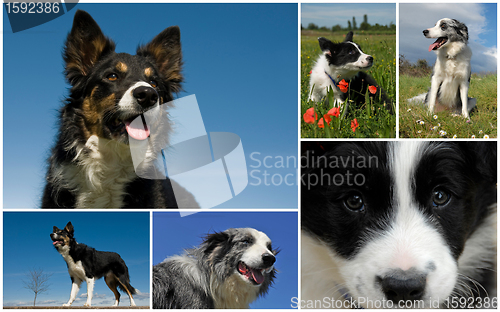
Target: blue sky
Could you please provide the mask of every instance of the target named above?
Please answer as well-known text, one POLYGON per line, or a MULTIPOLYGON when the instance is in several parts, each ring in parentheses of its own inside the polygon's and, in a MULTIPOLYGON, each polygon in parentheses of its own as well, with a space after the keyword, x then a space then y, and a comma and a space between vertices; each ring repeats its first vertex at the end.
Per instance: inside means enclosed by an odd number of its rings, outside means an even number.
MULTIPOLYGON (((64 259, 55 249, 50 238, 53 226, 63 228, 70 220, 74 227, 77 242, 86 244, 98 250, 118 252, 126 263, 129 270, 131 285, 140 291, 140 295, 135 295, 134 299, 138 305, 149 305, 150 281, 149 236, 150 217, 148 212, 115 212, 111 213, 103 212, 4 212, 3 217, 3 306, 21 306, 32 305, 34 296, 32 292, 24 288, 22 280, 30 269, 40 268, 46 273, 52 274, 49 281, 50 287, 49 292, 39 295, 37 299, 37 305, 52 306, 59 306, 68 301, 71 288, 71 282, 64 259)), ((114 295, 102 279, 95 282, 94 295, 92 304, 96 306, 114 304, 114 295)), ((86 284, 83 283, 77 298, 72 306, 83 306, 86 299, 86 284)), ((128 295, 122 293, 120 306, 129 306, 128 295)))
POLYGON ((355 17, 358 27, 363 21, 363 16, 367 14, 369 24, 374 25, 377 23, 381 25, 389 25, 391 22, 396 25, 396 5, 393 3, 323 3, 319 4, 303 3, 301 6, 301 24, 305 29, 311 22, 321 27, 325 26, 329 28, 338 24, 344 27, 348 27, 347 20, 352 21, 352 17, 355 17))
POLYGON ((422 30, 433 27, 438 20, 445 17, 456 19, 466 24, 469 34, 469 46, 471 47, 473 54, 471 62, 473 72, 496 72, 497 68, 497 3, 463 3, 459 4, 439 3, 408 4, 403 3, 398 7, 400 8, 399 17, 399 32, 400 36, 399 41, 400 48, 399 53, 412 62, 422 59, 426 59, 430 65, 435 63, 436 56, 434 52, 429 52, 427 47, 435 41, 423 37, 422 30))
POLYGON ((250 308, 290 308, 291 298, 297 296, 298 282, 298 250, 297 241, 298 237, 297 218, 297 213, 291 212, 203 212, 184 217, 174 212, 153 212, 153 265, 160 263, 168 256, 182 254, 184 249, 194 247, 200 244, 204 235, 218 231, 223 231, 229 228, 251 227, 263 232, 272 240, 273 248, 277 247, 281 250, 277 257, 275 267, 279 270, 274 286, 265 297, 258 300, 251 304, 250 308))
POLYGON ((230 132, 238 134, 241 138, 248 165, 258 166, 258 162, 249 158, 252 153, 261 161, 266 157, 271 168, 249 168, 249 184, 243 193, 218 207, 225 208, 297 208, 296 168, 292 162, 289 168, 274 164, 282 157, 297 156, 297 88, 298 84, 297 65, 297 4, 78 4, 75 9, 52 21, 25 31, 13 34, 4 11, 3 37, 4 51, 4 154, 4 208, 35 208, 39 206, 44 183, 47 159, 56 134, 58 110, 67 93, 69 85, 65 83, 61 53, 64 41, 70 29, 76 8, 88 11, 98 23, 105 34, 117 43, 117 51, 134 54, 138 44, 146 43, 168 26, 179 24, 183 51, 185 90, 180 96, 196 94, 207 132, 230 132), (288 186, 283 180, 287 175, 288 186))

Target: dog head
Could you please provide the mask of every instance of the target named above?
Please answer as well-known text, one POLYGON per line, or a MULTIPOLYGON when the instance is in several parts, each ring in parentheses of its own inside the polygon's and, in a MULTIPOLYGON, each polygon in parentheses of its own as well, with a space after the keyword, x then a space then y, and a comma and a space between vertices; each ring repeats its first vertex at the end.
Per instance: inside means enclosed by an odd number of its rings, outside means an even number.
POLYGON ((58 228, 55 226, 53 227, 53 231, 50 235, 51 238, 53 242, 54 247, 59 250, 61 248, 68 248, 74 240, 74 229, 71 222, 68 222, 66 226, 62 230, 58 228))
POLYGON ((78 10, 75 15, 72 29, 67 38, 63 54, 65 63, 66 78, 72 87, 68 105, 72 106, 76 112, 74 116, 83 129, 83 135, 85 140, 94 135, 101 138, 112 139, 124 143, 128 143, 129 136, 139 140, 145 139, 151 134, 145 122, 131 123, 146 111, 157 108, 162 104, 171 101, 173 97, 172 93, 180 91, 183 78, 181 74, 181 55, 180 32, 178 26, 172 26, 164 30, 149 43, 137 49, 137 55, 131 55, 124 53, 116 53, 113 41, 104 36, 100 28, 88 13, 78 10))
POLYGON ((449 43, 454 42, 461 42, 467 44, 468 40, 468 30, 466 25, 462 23, 457 20, 448 18, 444 18, 439 20, 434 27, 424 30, 423 33, 426 38, 438 38, 435 42, 429 46, 429 51, 436 50, 446 47, 449 43))
POLYGON ((318 38, 319 44, 330 66, 336 69, 344 69, 350 71, 368 70, 373 64, 373 57, 362 52, 361 48, 357 44, 352 41, 353 33, 349 32, 343 42, 339 43, 335 43, 323 37, 318 38))
POLYGON ((259 287, 259 294, 265 293, 275 277, 276 271, 274 267, 278 250, 272 248, 271 241, 265 233, 249 228, 240 228, 236 229, 232 228, 222 232, 213 233, 206 236, 202 248, 207 259, 214 271, 221 280, 225 280, 232 275, 248 284, 259 287))
POLYGON ((351 297, 365 308, 367 302, 385 303, 384 308, 399 307, 401 302, 415 304, 428 308, 442 305, 449 296, 467 296, 483 286, 467 286, 471 279, 478 279, 477 270, 488 267, 487 262, 495 258, 494 243, 496 227, 487 224, 495 220, 496 202, 496 143, 482 142, 375 142, 320 144, 327 154, 315 156, 308 155, 309 164, 303 172, 303 181, 311 181, 302 185, 302 228, 317 244, 316 249, 322 252, 317 255, 303 255, 330 260, 318 264, 325 273, 329 266, 338 271, 337 289, 342 288, 342 295, 351 297))

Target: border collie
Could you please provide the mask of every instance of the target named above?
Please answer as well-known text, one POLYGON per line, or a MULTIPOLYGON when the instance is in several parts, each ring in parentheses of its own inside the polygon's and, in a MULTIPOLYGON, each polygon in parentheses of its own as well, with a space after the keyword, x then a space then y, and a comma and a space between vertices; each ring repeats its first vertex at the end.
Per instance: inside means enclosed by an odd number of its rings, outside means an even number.
POLYGON ((449 308, 492 307, 491 296, 495 296, 496 284, 496 237, 497 165, 496 142, 439 142, 425 141, 393 142, 322 142, 303 150, 303 168, 301 199, 302 241, 302 307, 327 308, 449 308))
POLYGON ((207 235, 199 248, 187 249, 183 255, 170 257, 153 267, 153 308, 158 309, 245 308, 258 297, 266 294, 276 275, 274 265, 278 251, 272 248, 271 241, 266 234, 251 228, 232 228, 225 231, 207 235))
POLYGON ((69 301, 62 306, 70 306, 75 300, 83 280, 87 283, 87 300, 84 306, 89 307, 91 306, 94 284, 97 279, 104 277, 105 281, 107 285, 115 295, 115 301, 114 306, 118 306, 121 294, 118 292, 117 288, 127 293, 130 299, 130 306, 136 306, 132 295, 136 293, 136 289, 130 285, 128 269, 122 258, 116 252, 110 252, 98 251, 84 244, 77 243, 74 237, 74 229, 72 223, 68 222, 64 229, 60 229, 55 226, 53 228, 53 232, 50 236, 56 249, 63 257, 66 262, 72 283, 71 293, 69 301))
MULTIPOLYGON (((180 32, 177 26, 166 28, 149 43, 138 48, 135 56, 124 53, 115 53, 115 43, 105 36, 98 25, 87 12, 78 10, 75 15, 72 29, 67 38, 63 52, 66 78, 71 85, 70 94, 60 112, 59 135, 50 157, 42 203, 42 208, 171 208, 177 206, 170 179, 152 180, 140 178, 134 169, 128 140, 145 140, 150 138, 147 155, 157 155, 166 143, 150 139, 153 135, 147 125, 133 121, 140 117, 144 121, 143 113, 154 109, 161 113, 160 105, 166 105, 173 100, 173 93, 180 91, 183 78, 181 72, 181 53, 180 32)), ((158 129, 157 140, 167 140, 164 134, 170 132, 170 124, 160 121, 162 129, 158 129)), ((182 205, 186 207, 198 207, 192 195, 186 192, 186 201, 193 204, 182 205)))
POLYGON ((370 97, 374 99, 380 99, 387 109, 392 113, 392 102, 387 96, 385 92, 372 77, 364 72, 372 67, 374 60, 372 56, 365 54, 357 44, 353 42, 353 32, 351 31, 346 36, 344 41, 340 43, 335 43, 323 37, 318 38, 319 45, 323 53, 320 55, 313 68, 310 75, 310 84, 309 99, 317 103, 327 96, 329 90, 332 89, 334 96, 334 101, 333 106, 338 107, 345 105, 344 110, 345 115, 349 104, 348 98, 357 103, 364 103, 366 94, 369 86, 374 86, 378 89, 374 95, 370 93, 370 97), (338 85, 343 80, 348 83, 348 91, 344 93, 338 85))
MULTIPOLYGON (((436 41, 429 46, 429 51, 435 51, 437 55, 436 63, 435 63, 431 80, 431 87, 429 91, 425 96, 425 103, 428 105, 430 113, 443 110, 450 110, 457 114, 461 114, 465 118, 469 118, 469 112, 476 106, 476 99, 472 98, 468 98, 468 92, 471 74, 471 68, 470 61, 472 56, 472 52, 468 45, 468 29, 466 25, 454 19, 444 18, 437 22, 434 27, 424 30, 423 33, 426 38, 437 38, 436 41)), ((423 100, 423 95, 416 97, 410 100, 423 100)))

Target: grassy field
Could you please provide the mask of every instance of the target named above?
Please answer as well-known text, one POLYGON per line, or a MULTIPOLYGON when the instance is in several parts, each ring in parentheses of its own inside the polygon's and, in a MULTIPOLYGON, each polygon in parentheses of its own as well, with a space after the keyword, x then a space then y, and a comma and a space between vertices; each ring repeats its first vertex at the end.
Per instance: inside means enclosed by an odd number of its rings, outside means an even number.
POLYGON ((404 138, 497 138, 497 79, 496 74, 490 74, 486 75, 472 75, 470 84, 469 97, 477 98, 477 106, 470 114, 470 121, 458 116, 454 116, 448 111, 439 112, 431 115, 424 105, 408 105, 407 99, 426 92, 430 86, 430 77, 415 77, 404 75, 400 75, 399 94, 399 108, 400 112, 399 137, 404 138))
MULTIPOLYGON (((374 138, 395 137, 395 115, 390 115, 380 102, 371 103, 367 101, 358 107, 350 106, 347 114, 344 118, 340 117, 332 117, 332 121, 321 129, 316 122, 311 124, 305 122, 303 116, 312 106, 320 117, 326 114, 331 107, 326 107, 325 102, 315 103, 308 101, 309 85, 309 74, 317 58, 321 53, 317 38, 323 36, 333 41, 343 41, 345 34, 326 32, 303 31, 302 35, 301 48, 301 134, 302 138, 349 138, 353 137, 366 138, 374 138), (359 126, 353 131, 351 126, 354 125, 354 119, 359 126)), ((385 90, 388 96, 396 102, 396 35, 374 35, 355 32, 353 40, 360 45, 364 53, 374 56, 374 65, 368 72, 385 90)))

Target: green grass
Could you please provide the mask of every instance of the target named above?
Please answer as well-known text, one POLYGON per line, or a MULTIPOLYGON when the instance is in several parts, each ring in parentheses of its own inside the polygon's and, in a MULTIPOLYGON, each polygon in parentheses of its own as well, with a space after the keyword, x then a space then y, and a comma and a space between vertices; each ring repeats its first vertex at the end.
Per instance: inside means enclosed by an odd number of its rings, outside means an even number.
MULTIPOLYGON (((321 129, 316 123, 312 124, 305 123, 303 117, 307 109, 314 107, 319 116, 323 116, 332 107, 326 107, 324 102, 315 103, 308 101, 309 89, 309 74, 316 60, 321 53, 317 39, 321 35, 333 41, 343 41, 345 35, 307 31, 303 32, 301 44, 301 134, 302 138, 349 138, 353 137, 366 138, 376 138, 395 137, 395 115, 390 115, 381 103, 367 101, 358 107, 350 105, 347 115, 343 118, 334 117, 329 126, 321 129), (351 122, 355 118, 359 125, 354 133, 351 128, 351 122)), ((360 45, 364 52, 373 56, 375 60, 374 65, 368 72, 385 90, 388 96, 396 102, 396 35, 373 35, 356 32, 353 40, 360 45)))
POLYGON ((404 138, 482 138, 486 136, 493 138, 497 138, 497 79, 496 74, 490 74, 486 75, 472 75, 469 90, 469 97, 477 98, 477 107, 471 112, 469 121, 460 116, 454 116, 448 111, 439 112, 431 115, 428 111, 426 106, 422 105, 409 105, 407 99, 426 92, 430 86, 430 77, 413 77, 405 75, 400 75, 399 92, 400 121, 399 128, 399 137, 404 138))

